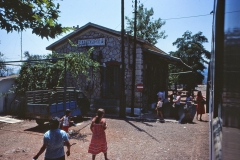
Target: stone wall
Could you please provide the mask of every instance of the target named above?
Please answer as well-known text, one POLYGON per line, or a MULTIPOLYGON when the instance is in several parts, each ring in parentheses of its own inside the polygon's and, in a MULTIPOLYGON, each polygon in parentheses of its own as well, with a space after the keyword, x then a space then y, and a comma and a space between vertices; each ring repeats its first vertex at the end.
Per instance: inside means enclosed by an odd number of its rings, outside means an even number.
MULTIPOLYGON (((73 38, 71 40, 75 45, 79 41, 77 40, 82 39, 105 38, 105 46, 98 46, 94 47, 93 59, 97 60, 104 68, 105 62, 115 61, 121 63, 121 37, 106 33, 96 29, 91 29, 93 30, 88 30, 73 38)), ((129 40, 129 37, 126 37, 125 44, 125 83, 126 105, 130 107, 131 101, 132 76, 132 58, 133 42, 129 40)), ((84 78, 81 81, 81 87, 80 89, 84 91, 86 95, 91 99, 92 103, 96 99, 101 98, 101 74, 96 75, 100 77, 98 78, 95 77, 94 81, 87 82, 84 78)), ((142 54, 142 50, 140 44, 137 44, 136 55, 136 84, 143 83, 142 71, 143 65, 142 54)), ((65 43, 54 50, 58 53, 81 52, 85 52, 91 47, 78 47, 72 46, 68 43, 65 43)), ((136 91, 135 99, 139 99, 139 95, 136 91)), ((135 105, 139 106, 139 102, 135 105)), ((138 102, 138 100, 135 101, 138 102)), ((70 82, 73 83, 75 82, 70 82)))

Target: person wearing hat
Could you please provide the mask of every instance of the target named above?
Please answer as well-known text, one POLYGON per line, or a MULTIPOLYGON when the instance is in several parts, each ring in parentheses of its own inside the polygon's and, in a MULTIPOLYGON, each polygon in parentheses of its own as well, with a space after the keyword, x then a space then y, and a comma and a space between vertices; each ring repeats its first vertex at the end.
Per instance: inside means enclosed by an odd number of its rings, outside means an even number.
POLYGON ((69 156, 70 154, 70 145, 68 136, 66 132, 60 129, 59 128, 60 119, 58 117, 54 117, 51 121, 50 119, 50 130, 47 131, 44 135, 43 140, 43 144, 39 151, 33 158, 35 160, 46 150, 44 160, 65 160, 64 145, 64 143, 67 147, 67 150, 66 155, 69 156))

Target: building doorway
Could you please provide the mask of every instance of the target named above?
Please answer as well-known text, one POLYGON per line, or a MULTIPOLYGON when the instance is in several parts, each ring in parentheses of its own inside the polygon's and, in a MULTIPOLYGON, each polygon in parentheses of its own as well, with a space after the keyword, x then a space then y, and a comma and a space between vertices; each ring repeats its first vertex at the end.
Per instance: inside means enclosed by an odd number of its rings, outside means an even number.
POLYGON ((103 79, 102 92, 103 98, 116 99, 118 99, 120 95, 120 65, 118 64, 107 63, 106 66, 105 68, 104 66, 104 72, 103 79))

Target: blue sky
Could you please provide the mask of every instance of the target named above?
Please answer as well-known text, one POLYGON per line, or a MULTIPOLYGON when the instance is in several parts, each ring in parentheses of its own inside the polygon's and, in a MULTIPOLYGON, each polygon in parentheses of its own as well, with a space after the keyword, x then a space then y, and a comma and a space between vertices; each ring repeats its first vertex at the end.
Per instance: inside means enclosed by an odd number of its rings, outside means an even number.
MULTIPOLYGON (((189 30, 194 34, 200 31, 209 39, 209 43, 204 44, 205 48, 209 51, 211 50, 212 15, 209 14, 213 9, 213 0, 138 0, 138 2, 143 3, 144 7, 149 9, 152 7, 154 10, 154 14, 153 18, 156 19, 160 18, 166 20, 166 24, 162 28, 168 36, 166 39, 160 39, 156 45, 159 48, 167 53, 171 51, 176 51, 176 48, 172 44, 176 39, 181 37, 185 31, 189 30), (182 18, 184 17, 191 17, 189 18, 182 18)), ((121 30, 121 0, 62 0, 64 1, 59 1, 61 10, 59 22, 66 26, 70 27, 79 25, 80 27, 90 22, 119 31, 121 30)), ((6 61, 21 60, 21 34, 17 32, 8 33, 4 30, 0 30, 0 52, 2 52, 6 61)), ((64 34, 54 39, 44 39, 31 33, 31 30, 22 31, 22 53, 28 51, 32 54, 36 54, 40 55, 50 53, 46 48, 46 47, 67 34, 64 34)), ((125 0, 124 10, 125 16, 132 17, 133 13, 132 14, 134 3, 130 0, 125 0)))

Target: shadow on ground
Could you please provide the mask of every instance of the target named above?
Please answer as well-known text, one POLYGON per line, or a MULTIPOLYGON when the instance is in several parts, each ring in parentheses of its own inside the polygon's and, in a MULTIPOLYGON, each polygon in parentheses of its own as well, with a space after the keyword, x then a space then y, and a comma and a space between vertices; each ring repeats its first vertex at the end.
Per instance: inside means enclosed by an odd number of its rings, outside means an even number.
MULTIPOLYGON (((29 131, 33 132, 44 133, 50 129, 49 123, 47 122, 46 122, 42 125, 38 125, 34 127, 23 130, 25 131, 29 131)), ((75 124, 76 123, 79 123, 90 120, 90 118, 88 117, 84 117, 80 119, 78 118, 79 119, 74 119, 75 124)), ((80 131, 82 129, 81 127, 80 131)))
POLYGON ((127 120, 125 120, 126 122, 138 130, 138 131, 146 133, 146 134, 156 141, 160 143, 160 141, 146 131, 140 128, 129 121, 127 120))

